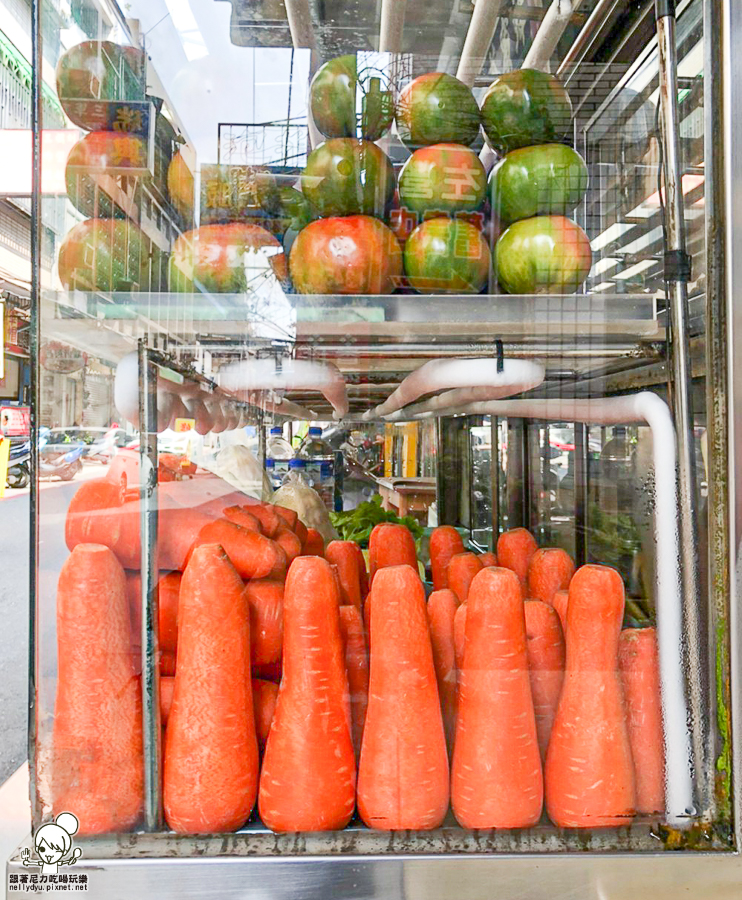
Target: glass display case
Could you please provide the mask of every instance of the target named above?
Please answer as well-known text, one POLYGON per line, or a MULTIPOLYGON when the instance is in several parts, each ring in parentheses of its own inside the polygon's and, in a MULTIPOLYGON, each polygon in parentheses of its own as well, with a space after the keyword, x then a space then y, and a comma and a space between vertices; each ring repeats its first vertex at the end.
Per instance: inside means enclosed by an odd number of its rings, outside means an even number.
POLYGON ((33 443, 49 429, 74 436, 52 457, 38 449, 33 476, 34 533, 30 736, 32 835, 7 864, 10 877, 44 861, 40 830, 66 812, 77 817, 75 868, 98 896, 441 898, 675 897, 682 886, 720 900, 740 891, 739 707, 735 406, 738 272, 735 51, 742 47, 742 13, 731 0, 636 3, 620 0, 455 3, 167 0, 35 0, 33 443), (52 140, 66 149, 53 159, 40 152, 52 140), (41 478, 64 482, 40 491, 41 478))

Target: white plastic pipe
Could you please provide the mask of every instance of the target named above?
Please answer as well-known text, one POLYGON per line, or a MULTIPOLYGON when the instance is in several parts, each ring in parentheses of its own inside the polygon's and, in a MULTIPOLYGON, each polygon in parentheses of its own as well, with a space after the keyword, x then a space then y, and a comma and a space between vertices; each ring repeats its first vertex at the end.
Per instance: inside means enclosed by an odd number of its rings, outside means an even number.
MULTIPOLYGON (((544 367, 536 362, 514 359, 503 360, 503 371, 498 372, 496 358, 461 358, 432 360, 424 364, 407 376, 390 396, 381 404, 365 413, 364 420, 371 420, 389 416, 426 394, 454 388, 481 389, 470 395, 458 394, 442 406, 482 399, 496 399, 521 393, 534 388, 543 382, 545 375, 544 367)), ((440 397, 436 397, 428 403, 440 402, 440 397)))
MULTIPOLYGON (((550 68, 550 61, 558 43, 564 33, 572 15, 579 7, 583 0, 554 0, 544 16, 534 39, 523 62, 522 67, 540 70, 548 72, 550 68)), ((480 154, 480 160, 488 173, 497 159, 496 153, 486 143, 480 154)))
POLYGON ((212 423, 211 431, 214 433, 221 433, 226 430, 226 419, 222 409, 222 405, 218 396, 214 394, 210 394, 205 398, 204 402, 212 423))
POLYGON ((522 67, 540 70, 548 72, 550 68, 550 62, 554 52, 569 23, 571 17, 583 0, 552 0, 551 5, 544 16, 534 39, 523 62, 522 67))
POLYGON ((407 0, 382 0, 379 45, 379 52, 394 53, 400 53, 402 49, 402 38, 407 0))
MULTIPOLYGON (((689 713, 684 690, 683 651, 683 621, 678 530, 679 508, 676 468, 677 460, 676 435, 670 410, 663 400, 650 391, 626 396, 584 400, 574 399, 506 400, 471 403, 460 408, 458 413, 470 415, 491 415, 608 425, 642 421, 648 425, 652 432, 655 491, 654 522, 656 549, 655 589, 666 768, 666 822, 676 828, 690 827, 694 811, 693 786, 693 758, 688 723, 689 713)), ((431 410, 413 418, 430 418, 437 414, 431 410)))
POLYGON ((189 417, 194 419, 194 429, 200 435, 205 435, 212 429, 213 421, 211 416, 206 407, 203 396, 193 396, 184 398, 184 403, 188 411, 189 417))
POLYGON ((294 48, 305 48, 316 49, 316 39, 312 21, 309 0, 284 0, 288 22, 294 48))
POLYGON ((322 363, 303 360, 283 359, 279 362, 271 358, 241 360, 227 366, 221 370, 220 379, 221 386, 234 393, 259 390, 284 391, 298 390, 307 391, 317 391, 323 394, 333 408, 333 419, 340 420, 347 414, 349 406, 345 381, 339 369, 331 363, 322 363))
POLYGON ((477 0, 474 8, 457 70, 456 77, 472 88, 476 78, 480 72, 494 36, 502 0, 477 0))

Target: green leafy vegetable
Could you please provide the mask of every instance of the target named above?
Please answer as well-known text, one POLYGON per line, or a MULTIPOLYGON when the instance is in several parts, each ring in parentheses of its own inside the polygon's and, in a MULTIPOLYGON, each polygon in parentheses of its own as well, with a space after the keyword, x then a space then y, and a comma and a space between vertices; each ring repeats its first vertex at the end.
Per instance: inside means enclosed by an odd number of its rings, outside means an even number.
POLYGON ((413 516, 408 516, 401 518, 390 511, 384 510, 381 505, 381 498, 378 494, 370 500, 362 503, 352 511, 334 513, 330 513, 331 520, 341 539, 355 541, 361 546, 366 547, 372 530, 378 523, 397 523, 405 525, 410 530, 418 545, 425 530, 413 516))

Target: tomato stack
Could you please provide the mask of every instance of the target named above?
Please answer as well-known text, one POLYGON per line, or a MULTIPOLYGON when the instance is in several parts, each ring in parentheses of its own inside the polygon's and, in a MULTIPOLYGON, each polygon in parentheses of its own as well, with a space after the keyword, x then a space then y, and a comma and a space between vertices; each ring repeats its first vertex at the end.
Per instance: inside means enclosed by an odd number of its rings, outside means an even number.
POLYGON ((146 141, 136 127, 141 111, 132 106, 139 101, 144 102, 144 56, 142 51, 108 42, 85 41, 70 49, 60 58, 57 69, 57 92, 64 111, 74 124, 89 132, 71 149, 65 174, 68 197, 75 207, 88 218, 70 231, 61 247, 58 260, 60 279, 67 289, 119 291, 141 286, 143 261, 147 258, 145 237, 138 227, 124 218, 107 192, 98 188, 101 175, 136 177, 148 172, 148 150, 146 141))
POLYGON ((587 277, 591 263, 591 244, 582 229, 567 216, 584 198, 588 180, 587 167, 578 153, 564 143, 572 125, 572 107, 567 93, 555 77, 535 70, 524 69, 505 74, 496 79, 487 91, 482 104, 482 121, 487 141, 502 157, 491 173, 489 182, 491 207, 504 230, 495 246, 495 266, 500 287, 510 293, 567 293, 576 291, 587 277))

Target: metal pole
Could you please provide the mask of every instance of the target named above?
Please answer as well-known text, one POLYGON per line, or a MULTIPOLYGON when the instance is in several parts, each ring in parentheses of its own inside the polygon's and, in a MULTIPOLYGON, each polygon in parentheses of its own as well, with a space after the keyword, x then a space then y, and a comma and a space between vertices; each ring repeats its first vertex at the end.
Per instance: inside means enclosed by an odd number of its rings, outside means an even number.
POLYGON ((490 423, 491 455, 490 465, 491 481, 491 504, 492 538, 490 549, 495 550, 499 534, 500 522, 500 467, 499 444, 499 420, 497 416, 491 416, 490 423))
POLYGON ((159 697, 159 672, 158 601, 156 593, 157 575, 157 527, 158 523, 157 494, 157 366, 151 358, 145 341, 140 339, 138 345, 139 370, 140 492, 141 575, 142 714, 143 718, 145 831, 160 831, 163 826, 162 800, 161 745, 161 727, 159 697))
MULTIPOLYGON (((675 25, 675 0, 654 0, 657 29, 659 76, 659 94, 664 160, 666 249, 665 256, 665 273, 670 311, 672 380, 671 391, 678 449, 680 560, 682 579, 684 622, 693 749, 697 774, 706 771, 707 740, 707 721, 704 688, 703 646, 698 578, 698 545, 696 511, 697 500, 689 338, 687 288, 690 272, 690 259, 686 253, 681 162, 679 148, 679 127, 675 25)), ((707 798, 697 797, 703 808, 707 798)))
POLYGON ((32 822, 34 829, 40 825, 43 811, 36 775, 36 752, 38 721, 37 694, 37 659, 38 649, 36 636, 38 585, 38 542, 39 538, 38 473, 38 436, 40 403, 39 380, 40 314, 41 222, 42 64, 41 0, 32 2, 32 106, 31 110, 32 130, 31 260, 30 358, 31 453, 30 457, 31 485, 29 528, 29 665, 28 692, 28 750, 32 822))
POLYGON ((575 561, 577 566, 584 565, 587 561, 587 521, 588 499, 588 455, 589 439, 588 426, 582 423, 575 422, 574 427, 574 469, 573 473, 575 520, 575 561))
POLYGON ((402 40, 406 7, 407 0, 382 0, 379 43, 379 52, 398 53, 402 51, 402 40))
POLYGON ((596 6, 572 45, 565 55, 557 70, 557 76, 563 79, 567 83, 571 78, 593 39, 599 30, 605 23, 622 0, 598 0, 596 6))

